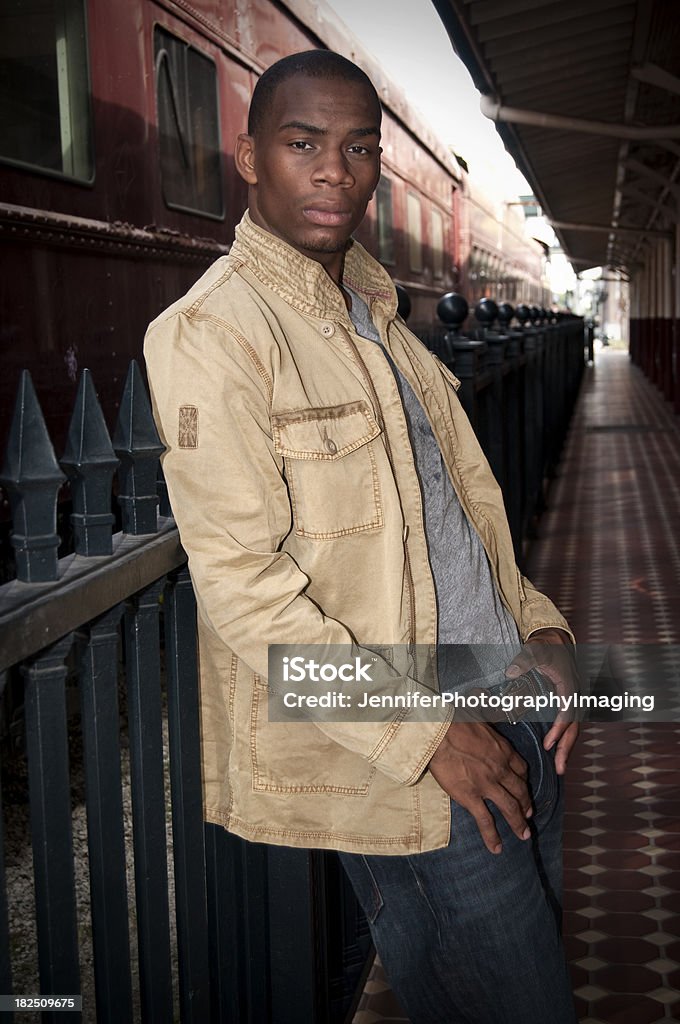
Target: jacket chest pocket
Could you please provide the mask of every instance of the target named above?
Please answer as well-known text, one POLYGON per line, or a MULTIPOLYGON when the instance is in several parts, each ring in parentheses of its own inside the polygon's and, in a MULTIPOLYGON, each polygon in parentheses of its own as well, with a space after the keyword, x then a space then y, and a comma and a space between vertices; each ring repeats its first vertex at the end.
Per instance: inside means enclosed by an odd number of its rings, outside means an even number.
POLYGON ((272 416, 273 441, 276 451, 283 456, 293 512, 295 534, 314 539, 327 539, 382 528, 384 519, 379 484, 375 445, 381 431, 367 402, 359 401, 338 406, 298 410, 272 416))

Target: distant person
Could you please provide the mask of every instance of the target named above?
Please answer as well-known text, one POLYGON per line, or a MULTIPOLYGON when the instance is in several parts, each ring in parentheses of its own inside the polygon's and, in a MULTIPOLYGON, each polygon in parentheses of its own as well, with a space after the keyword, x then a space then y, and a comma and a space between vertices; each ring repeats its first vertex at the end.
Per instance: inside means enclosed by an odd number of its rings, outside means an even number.
POLYGON ((311 51, 283 58, 262 75, 252 96, 247 133, 236 140, 235 164, 249 187, 249 204, 229 255, 218 260, 188 293, 150 325, 145 350, 157 422, 165 445, 164 472, 197 596, 206 818, 251 841, 340 850, 393 988, 414 1024, 574 1024, 575 1018, 559 930, 561 802, 559 781, 577 732, 574 724, 416 721, 409 711, 384 722, 269 722, 267 712, 268 644, 383 645, 488 644, 507 652, 508 674, 519 675, 529 662, 519 640, 568 647, 573 641, 564 618, 518 571, 500 492, 455 393, 456 380, 398 319, 396 289, 386 272, 353 238, 380 178, 381 105, 373 85, 358 67, 332 51, 311 51))

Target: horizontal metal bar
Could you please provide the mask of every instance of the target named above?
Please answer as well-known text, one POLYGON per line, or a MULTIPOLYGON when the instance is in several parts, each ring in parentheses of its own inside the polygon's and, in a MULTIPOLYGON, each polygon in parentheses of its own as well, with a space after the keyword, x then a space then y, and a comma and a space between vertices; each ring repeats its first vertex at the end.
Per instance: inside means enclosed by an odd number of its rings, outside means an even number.
POLYGON ((13 581, 0 588, 0 672, 33 655, 65 635, 102 614, 169 572, 183 564, 186 560, 173 519, 159 519, 160 528, 157 534, 140 536, 118 534, 113 537, 113 555, 100 557, 68 556, 59 561, 59 577, 54 583, 30 584, 13 581))

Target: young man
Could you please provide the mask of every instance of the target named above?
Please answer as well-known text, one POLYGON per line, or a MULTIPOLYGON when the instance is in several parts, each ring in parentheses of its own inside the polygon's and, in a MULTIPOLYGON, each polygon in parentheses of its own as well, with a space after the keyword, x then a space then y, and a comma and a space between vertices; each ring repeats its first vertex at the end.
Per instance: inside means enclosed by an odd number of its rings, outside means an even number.
MULTIPOLYGON (((571 1024, 575 1021, 558 927, 560 818, 559 780, 575 737, 575 726, 428 721, 403 710, 387 721, 269 722, 267 711, 268 644, 334 645, 489 644, 506 653, 509 675, 519 675, 529 661, 518 640, 564 648, 572 639, 563 617, 517 572, 501 495, 455 395, 456 380, 396 318, 396 291, 386 272, 351 238, 379 181, 381 108, 375 89, 361 70, 337 54, 315 50, 280 60, 262 76, 253 94, 248 129, 236 142, 236 166, 249 187, 249 208, 237 230, 233 249, 149 328, 145 350, 157 422, 167 449, 163 464, 174 512, 187 553, 198 602, 206 817, 250 840, 339 850, 369 920, 391 982, 414 1024, 571 1024)), ((561 686, 560 669, 543 656, 545 671, 561 686)))

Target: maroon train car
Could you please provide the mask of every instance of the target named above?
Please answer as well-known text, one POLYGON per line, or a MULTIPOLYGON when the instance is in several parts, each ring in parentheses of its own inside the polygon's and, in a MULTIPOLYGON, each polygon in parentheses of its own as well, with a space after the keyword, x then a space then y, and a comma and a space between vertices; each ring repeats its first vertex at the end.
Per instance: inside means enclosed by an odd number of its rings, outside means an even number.
POLYGON ((476 216, 464 173, 451 153, 427 131, 397 89, 325 4, 303 0, 281 3, 265 0, 14 0, 0 8, 0 52, 6 80, 0 99, 0 330, 3 370, 0 380, 0 449, 4 442, 20 369, 30 368, 57 452, 60 456, 80 369, 91 368, 109 424, 113 424, 128 361, 140 355, 145 326, 159 311, 186 290, 214 258, 227 250, 246 203, 246 189, 233 167, 233 139, 245 129, 248 101, 257 75, 282 55, 320 45, 341 51, 365 68, 377 86, 385 108, 383 177, 358 236, 410 293, 413 324, 433 323, 438 297, 473 281, 467 269, 475 247, 476 216))

